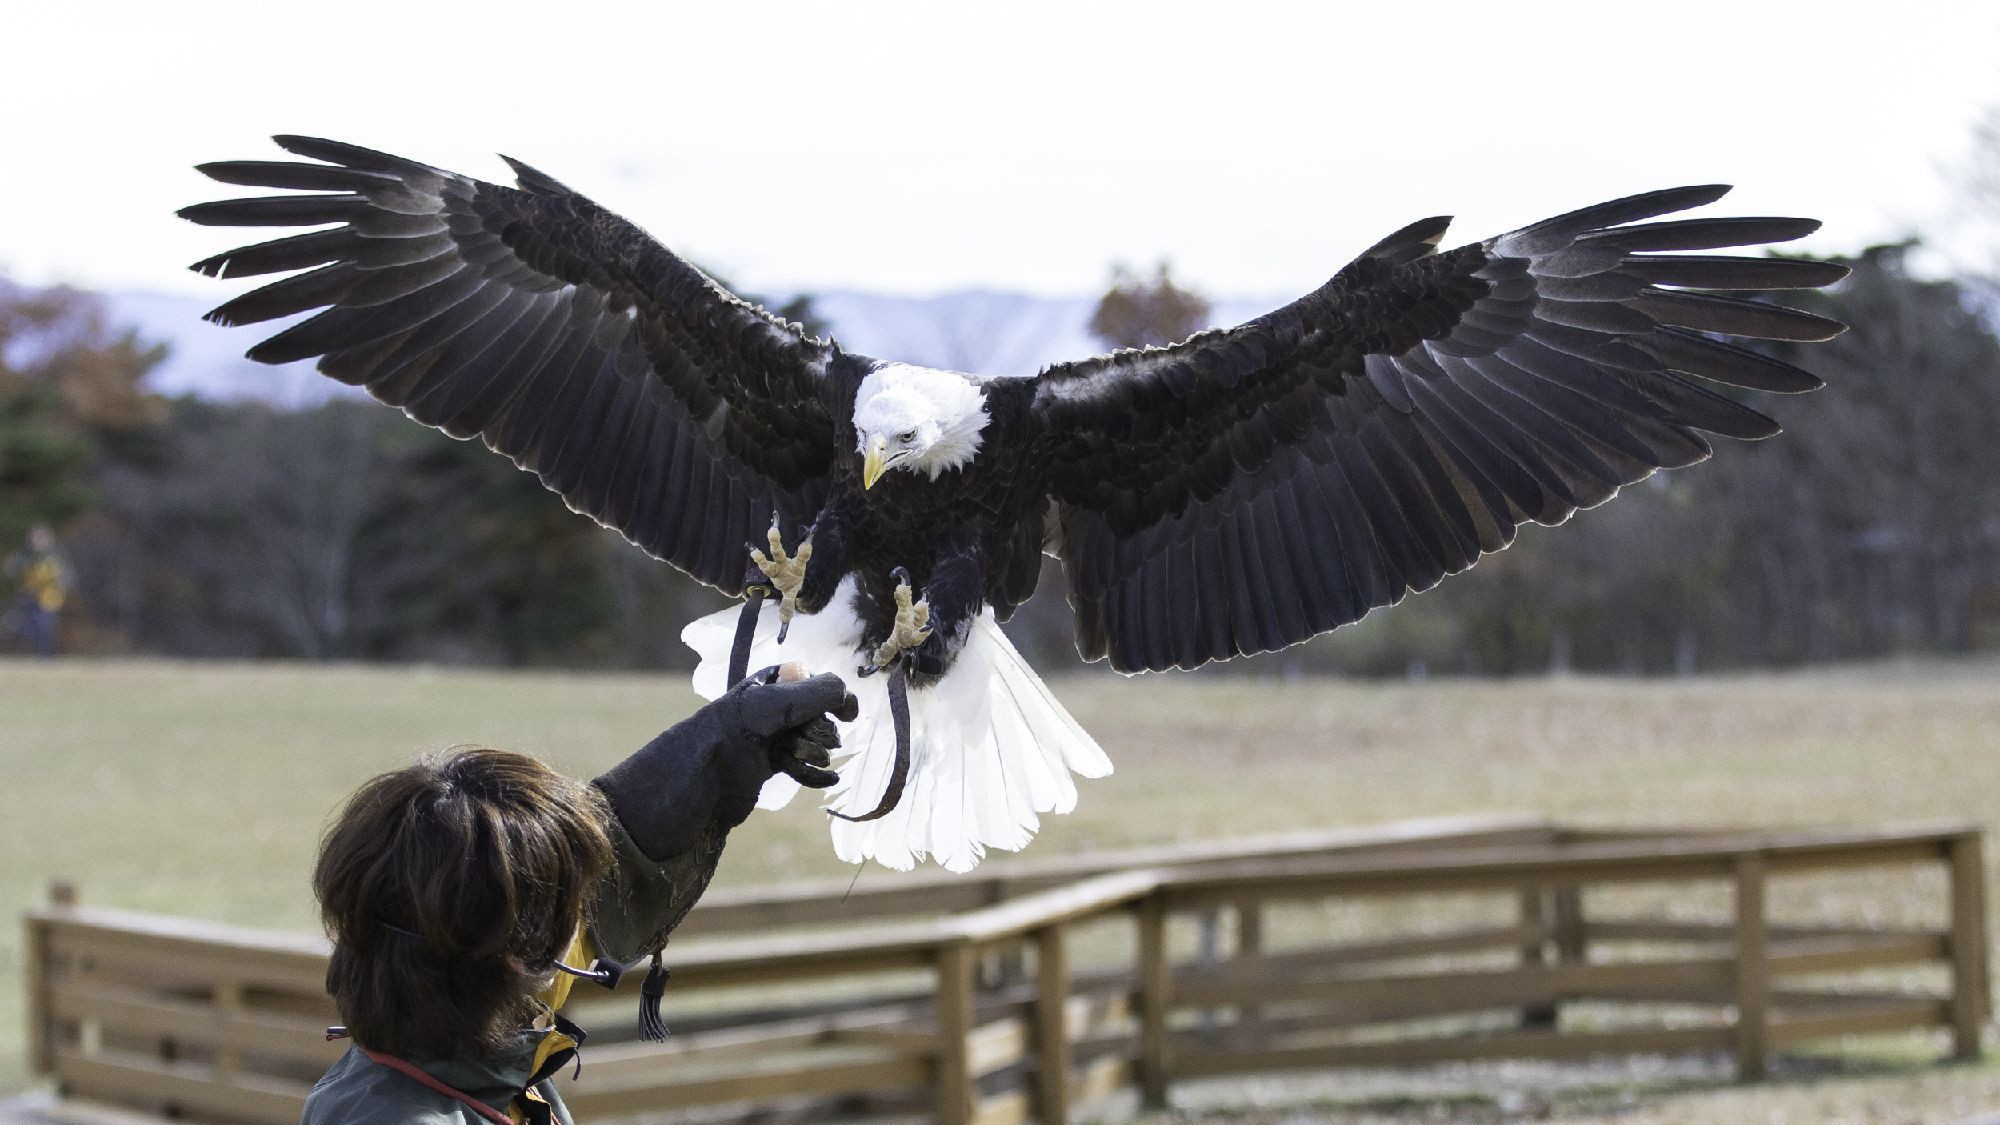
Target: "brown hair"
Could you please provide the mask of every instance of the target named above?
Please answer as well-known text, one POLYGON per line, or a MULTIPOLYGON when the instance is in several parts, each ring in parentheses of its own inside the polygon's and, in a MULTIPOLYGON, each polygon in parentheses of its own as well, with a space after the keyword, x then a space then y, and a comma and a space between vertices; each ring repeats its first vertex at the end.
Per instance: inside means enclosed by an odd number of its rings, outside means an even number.
POLYGON ((608 806, 596 788, 564 777, 530 756, 482 747, 459 747, 367 781, 348 801, 322 842, 312 882, 334 950, 325 982, 355 1042, 405 1057, 448 1057, 499 1049, 538 1014, 535 999, 572 940, 594 885, 612 865, 608 806))

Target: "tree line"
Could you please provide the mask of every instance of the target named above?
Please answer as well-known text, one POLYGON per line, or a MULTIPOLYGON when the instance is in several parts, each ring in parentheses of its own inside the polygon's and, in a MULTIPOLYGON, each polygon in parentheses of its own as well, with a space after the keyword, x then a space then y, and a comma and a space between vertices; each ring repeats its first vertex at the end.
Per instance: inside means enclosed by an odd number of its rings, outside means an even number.
MULTIPOLYGON (((143 378, 164 351, 109 322, 99 299, 75 290, 0 285, 0 554, 38 523, 56 527, 77 584, 63 626, 68 649, 102 653, 657 668, 687 665, 678 629, 725 601, 576 514, 500 456, 416 425, 373 403, 342 399, 303 409, 150 395, 143 378)), ((1908 652, 1962 652, 2000 642, 2000 344, 1989 291, 1969 280, 1917 276, 1910 244, 1874 248, 1854 260, 1850 280, 1802 301, 1853 326, 1845 336, 1791 357, 1826 377, 1827 389, 1797 398, 1758 397, 1789 431, 1766 443, 1723 442, 1707 464, 1653 477, 1558 529, 1526 527, 1513 547, 1427 593, 1297 649, 1233 666, 1250 672, 1517 673, 1553 669, 1653 672, 1780 666, 1908 652)), ((1110 345, 1165 343, 1202 324, 1207 305, 1161 269, 1151 276, 1118 271, 1091 327, 1110 345)), ((1041 595, 1009 626, 1018 643, 1052 671, 1073 664, 1059 576, 1051 566, 1041 595)), ((811 317, 810 301, 787 307, 794 318, 811 317)))

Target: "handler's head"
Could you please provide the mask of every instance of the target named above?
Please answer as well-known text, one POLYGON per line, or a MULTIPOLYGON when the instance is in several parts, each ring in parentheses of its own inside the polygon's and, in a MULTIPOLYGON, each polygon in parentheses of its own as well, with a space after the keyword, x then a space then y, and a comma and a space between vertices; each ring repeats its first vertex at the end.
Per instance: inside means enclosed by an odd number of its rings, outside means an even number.
POLYGON ((538 1014, 535 999, 576 934, 591 888, 612 864, 608 809, 597 789, 564 777, 527 755, 480 747, 459 747, 374 778, 352 796, 323 840, 313 884, 334 949, 326 983, 353 1038, 366 1047, 408 1057, 452 1056, 498 1049, 538 1014))

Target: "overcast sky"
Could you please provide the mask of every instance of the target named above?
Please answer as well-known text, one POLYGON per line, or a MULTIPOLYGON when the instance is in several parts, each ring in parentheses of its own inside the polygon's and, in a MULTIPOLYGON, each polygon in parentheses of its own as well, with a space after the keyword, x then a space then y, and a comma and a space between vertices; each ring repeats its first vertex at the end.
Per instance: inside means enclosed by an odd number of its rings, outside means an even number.
POLYGON ((1072 294, 1101 286, 1109 261, 1171 258, 1180 276, 1213 293, 1288 294, 1314 286, 1371 240, 1419 216, 1454 212, 1464 242, 1606 197, 1686 182, 1735 182, 1727 207, 1825 218, 1811 248, 1837 253, 1927 225, 1947 207, 1946 175, 1981 107, 2000 101, 2000 5, 1988 2, 1311 4, 865 3, 466 3, 69 3, 13 6, 0 66, 0 269, 28 281, 223 294, 183 264, 226 247, 229 235, 173 220, 175 206, 236 193, 190 171, 199 160, 275 156, 271 132, 320 133, 495 179, 500 150, 539 166, 748 288, 843 287, 915 294, 971 286, 1072 294))

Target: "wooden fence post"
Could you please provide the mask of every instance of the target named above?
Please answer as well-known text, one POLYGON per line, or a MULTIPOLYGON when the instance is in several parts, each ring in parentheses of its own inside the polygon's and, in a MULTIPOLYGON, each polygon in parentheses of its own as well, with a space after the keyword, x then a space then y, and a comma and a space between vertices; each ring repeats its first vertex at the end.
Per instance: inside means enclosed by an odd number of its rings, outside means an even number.
MULTIPOLYGON (((26 1005, 28 1045, 33 1073, 50 1074, 55 1069, 54 1048, 55 1030, 51 999, 53 986, 49 930, 52 924, 44 920, 32 919, 27 922, 24 953, 28 974, 26 1005)), ((56 907, 74 907, 78 900, 76 887, 68 881, 53 881, 48 888, 49 905, 56 907)))
POLYGON ((1038 1114, 1044 1125, 1062 1125, 1069 1120, 1069 1081, 1070 1055, 1067 1014, 1070 985, 1070 974, 1064 926, 1058 923, 1035 934, 1037 990, 1036 1008, 1037 1100, 1038 1114))
POLYGON ((1166 940, 1166 910, 1163 896, 1157 890, 1141 901, 1137 915, 1139 987, 1141 1010, 1140 1078, 1142 1106, 1155 1109, 1166 1107, 1170 1064, 1168 1030, 1172 983, 1166 940))
POLYGON ((1581 887, 1575 883, 1552 888, 1550 898, 1550 924, 1558 963, 1568 965, 1586 963, 1588 958, 1588 949, 1581 887))
MULTIPOLYGON (((1547 940, 1550 928, 1550 896, 1547 887, 1529 886, 1521 889, 1518 898, 1518 916, 1521 924, 1535 928, 1535 935, 1520 946, 1520 964, 1525 968, 1539 968, 1547 963, 1547 940)), ((1559 1005, 1553 1002, 1525 1005, 1520 1012, 1520 1024, 1525 1030, 1555 1030, 1559 1024, 1559 1005)))
POLYGON ((935 1066, 936 1120, 942 1125, 966 1125, 972 1117, 973 1082, 970 1071, 969 1042, 975 1010, 975 953, 965 941, 952 941, 940 947, 937 954, 937 1002, 939 1045, 935 1066))
MULTIPOLYGON (((1240 960, 1251 960, 1261 957, 1263 952, 1263 908, 1260 900, 1253 898, 1242 898, 1235 903, 1236 929, 1235 957, 1240 960)), ((1262 1006, 1254 1002, 1242 1002, 1237 1007, 1237 1032, 1245 1046, 1260 1046, 1265 1039, 1262 1024, 1262 1006)))
POLYGON ((1951 1009, 1954 1057, 1962 1059, 1978 1058, 1982 1051, 1983 1028, 1991 1003, 1988 969, 1989 952, 1985 906, 1986 878, 1981 834, 1974 832, 1955 836, 1946 846, 1951 888, 1950 940, 1953 974, 1951 1009))
MULTIPOLYGON (((230 979, 216 981, 214 988, 214 1002, 219 1012, 225 1020, 233 1020, 241 1016, 245 1009, 245 992, 241 981, 230 979)), ((220 1046, 216 1049, 215 1063, 218 1080, 225 1085, 235 1085, 242 1078, 241 1055, 234 1046, 220 1046)))
MULTIPOLYGON (((1220 964, 1221 959, 1222 910, 1220 906, 1210 906, 1197 914, 1197 948, 1195 964, 1206 969, 1220 964)), ((1197 1024, 1203 1031, 1213 1035, 1219 1023, 1219 1010, 1215 1008, 1204 1008, 1197 1013, 1197 1024)))
POLYGON ((1768 930, 1766 915, 1766 870, 1762 852, 1747 852, 1736 858, 1735 929, 1736 1053, 1739 1079, 1748 1080, 1763 1078, 1767 1073, 1769 997, 1768 930))

